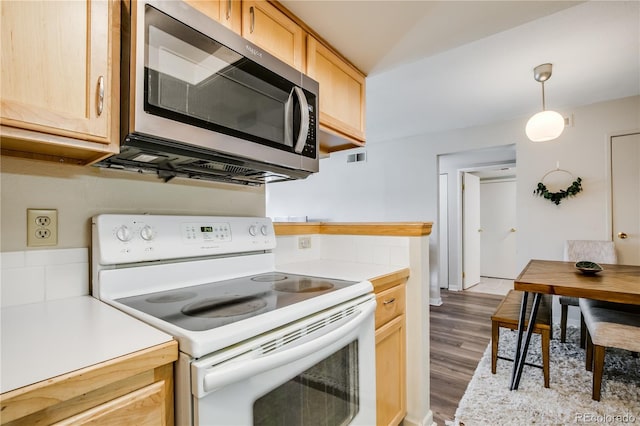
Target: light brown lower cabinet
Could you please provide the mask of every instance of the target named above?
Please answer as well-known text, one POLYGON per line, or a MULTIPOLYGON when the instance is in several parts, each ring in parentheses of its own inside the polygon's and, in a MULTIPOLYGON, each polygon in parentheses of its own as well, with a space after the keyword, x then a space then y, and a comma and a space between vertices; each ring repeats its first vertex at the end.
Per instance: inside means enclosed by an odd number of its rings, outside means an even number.
POLYGON ((143 388, 102 404, 59 422, 55 423, 56 426, 79 425, 126 424, 141 426, 166 425, 164 402, 166 398, 164 390, 165 381, 159 381, 143 388))
POLYGON ((2 413, 1 420, 2 425, 121 425, 125 424, 138 425, 174 425, 173 362, 177 359, 178 346, 176 341, 172 341, 117 358, 0 395, 2 413))
POLYGON ((406 415, 406 337, 405 314, 405 279, 393 283, 383 290, 375 292, 378 305, 376 312, 376 329, 375 333, 376 347, 376 386, 377 426, 398 425, 406 415))

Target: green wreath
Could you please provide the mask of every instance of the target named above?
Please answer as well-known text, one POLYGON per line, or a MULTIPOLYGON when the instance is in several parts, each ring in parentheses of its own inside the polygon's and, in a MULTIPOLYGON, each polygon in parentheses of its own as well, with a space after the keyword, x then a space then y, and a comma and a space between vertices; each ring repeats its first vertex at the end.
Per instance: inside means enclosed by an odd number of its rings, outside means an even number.
POLYGON ((558 206, 560 204, 562 199, 567 198, 570 196, 574 196, 583 190, 581 184, 582 179, 579 177, 565 190, 561 190, 558 192, 550 192, 546 186, 541 182, 537 183, 537 187, 534 191, 534 194, 542 197, 549 200, 558 206))

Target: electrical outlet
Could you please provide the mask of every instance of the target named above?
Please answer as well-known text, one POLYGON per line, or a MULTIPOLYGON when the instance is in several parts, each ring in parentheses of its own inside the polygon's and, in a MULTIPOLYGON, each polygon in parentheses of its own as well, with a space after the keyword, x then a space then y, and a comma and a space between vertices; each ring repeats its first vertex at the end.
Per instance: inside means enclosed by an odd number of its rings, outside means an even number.
POLYGON ((27 209, 27 246, 31 247, 52 246, 57 245, 57 210, 45 209, 27 209))
POLYGON ((309 236, 302 236, 298 237, 298 248, 301 249, 306 249, 311 248, 311 237, 309 236))

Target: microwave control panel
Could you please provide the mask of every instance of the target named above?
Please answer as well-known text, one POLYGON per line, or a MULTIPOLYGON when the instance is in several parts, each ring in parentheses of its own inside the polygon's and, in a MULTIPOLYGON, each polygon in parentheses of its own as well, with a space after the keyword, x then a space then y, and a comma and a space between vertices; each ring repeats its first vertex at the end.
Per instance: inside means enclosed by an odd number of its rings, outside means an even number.
POLYGON ((313 103, 309 103, 308 107, 309 113, 309 129, 307 135, 307 139, 301 155, 311 158, 316 158, 317 148, 317 126, 316 119, 315 106, 313 103))

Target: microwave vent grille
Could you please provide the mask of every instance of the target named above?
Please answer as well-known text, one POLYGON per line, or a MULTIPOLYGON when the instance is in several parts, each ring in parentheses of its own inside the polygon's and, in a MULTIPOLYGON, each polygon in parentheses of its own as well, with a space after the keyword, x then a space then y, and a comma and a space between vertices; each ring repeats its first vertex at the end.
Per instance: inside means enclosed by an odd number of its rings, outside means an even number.
POLYGON ((147 135, 131 134, 126 137, 119 154, 114 155, 94 164, 94 166, 124 170, 147 174, 153 173, 166 182, 176 177, 204 180, 254 186, 262 185, 266 183, 292 180, 306 177, 309 173, 302 170, 295 170, 264 163, 257 161, 191 146, 168 140, 161 140, 147 135))
POLYGON ((245 175, 251 173, 251 169, 244 167, 230 164, 226 164, 218 162, 206 161, 200 160, 192 163, 189 165, 193 166, 211 170, 222 171, 228 172, 234 174, 241 174, 245 175))

